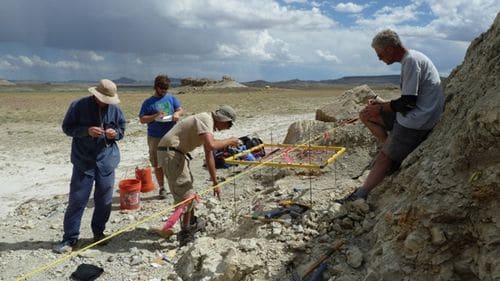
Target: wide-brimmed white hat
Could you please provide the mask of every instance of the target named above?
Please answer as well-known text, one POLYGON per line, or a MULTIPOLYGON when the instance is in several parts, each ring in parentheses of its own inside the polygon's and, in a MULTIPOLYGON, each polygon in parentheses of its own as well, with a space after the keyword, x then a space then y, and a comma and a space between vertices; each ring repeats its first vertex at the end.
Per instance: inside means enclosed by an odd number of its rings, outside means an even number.
POLYGON ((91 87, 87 90, 91 93, 100 101, 107 104, 116 104, 120 103, 120 101, 118 97, 117 88, 116 84, 112 81, 108 79, 102 79, 96 87, 91 87))

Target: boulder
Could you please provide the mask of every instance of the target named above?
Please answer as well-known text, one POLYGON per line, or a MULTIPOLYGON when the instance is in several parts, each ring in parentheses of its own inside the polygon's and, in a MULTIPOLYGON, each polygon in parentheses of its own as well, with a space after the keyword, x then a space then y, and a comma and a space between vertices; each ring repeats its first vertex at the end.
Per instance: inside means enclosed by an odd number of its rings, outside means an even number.
POLYGON ((362 85, 347 91, 340 96, 336 98, 333 102, 322 107, 316 110, 316 115, 315 119, 320 121, 329 122, 336 122, 353 119, 358 117, 358 113, 367 103, 369 99, 373 99, 377 96, 374 91, 369 88, 368 85, 362 85))

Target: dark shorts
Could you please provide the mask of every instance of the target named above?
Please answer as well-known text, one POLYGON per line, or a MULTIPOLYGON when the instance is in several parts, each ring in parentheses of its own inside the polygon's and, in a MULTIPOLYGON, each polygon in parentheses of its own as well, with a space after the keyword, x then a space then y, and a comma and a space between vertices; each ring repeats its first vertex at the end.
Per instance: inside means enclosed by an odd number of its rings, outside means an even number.
POLYGON ((387 131, 391 131, 393 128, 394 124, 396 121, 396 113, 391 111, 392 112, 382 112, 381 117, 385 127, 386 132, 387 131))
POLYGON ((382 149, 383 152, 392 160, 397 163, 401 163, 418 145, 424 141, 429 134, 430 130, 420 130, 410 129, 402 126, 395 121, 393 127, 382 149))

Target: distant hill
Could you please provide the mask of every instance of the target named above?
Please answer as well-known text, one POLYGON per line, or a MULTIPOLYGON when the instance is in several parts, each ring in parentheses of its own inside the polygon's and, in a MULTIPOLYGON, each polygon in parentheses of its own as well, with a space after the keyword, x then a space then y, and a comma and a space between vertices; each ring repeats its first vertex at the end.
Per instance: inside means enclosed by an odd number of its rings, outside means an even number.
MULTIPOLYGON (((269 86, 279 88, 302 88, 325 87, 330 87, 336 85, 357 85, 368 84, 370 87, 375 85, 380 86, 386 85, 391 86, 399 86, 399 75, 383 75, 379 76, 348 76, 337 79, 323 80, 303 80, 295 79, 283 81, 278 81, 272 82, 264 80, 258 80, 240 83, 246 86, 259 88, 269 86)), ((20 80, 12 80, 8 82, 20 85, 32 84, 35 85, 43 84, 48 85, 65 85, 69 84, 86 85, 95 85, 99 81, 81 80, 55 81, 42 81, 20 80)), ((154 77, 150 80, 137 80, 126 77, 122 77, 112 80, 118 85, 124 87, 130 87, 134 88, 139 87, 152 87, 154 77)), ((181 86, 181 78, 174 78, 170 77, 172 88, 179 87, 181 86)))
POLYGON ((137 82, 136 80, 129 78, 126 77, 122 77, 118 79, 115 79, 112 81, 118 85, 125 84, 136 84, 137 82))
MULTIPOLYGON (((136 80, 129 78, 125 77, 121 77, 121 78, 113 80, 117 85, 132 86, 146 86, 148 87, 153 85, 155 81, 151 80, 136 80)), ((179 78, 174 78, 170 77, 171 83, 171 87, 177 87, 181 85, 181 79, 179 78)))
POLYGON ((335 84, 378 84, 392 84, 399 85, 400 83, 400 75, 383 75, 379 76, 348 76, 333 80, 324 80, 322 81, 327 82, 335 84))
POLYGON ((358 85, 362 84, 375 85, 399 85, 400 81, 400 75, 383 75, 381 76, 351 76, 343 77, 338 79, 326 80, 321 80, 317 81, 313 80, 303 80, 295 79, 291 80, 274 82, 270 82, 263 80, 259 80, 241 83, 250 87, 262 87, 269 86, 283 88, 297 88, 320 87, 326 87, 334 85, 358 85))

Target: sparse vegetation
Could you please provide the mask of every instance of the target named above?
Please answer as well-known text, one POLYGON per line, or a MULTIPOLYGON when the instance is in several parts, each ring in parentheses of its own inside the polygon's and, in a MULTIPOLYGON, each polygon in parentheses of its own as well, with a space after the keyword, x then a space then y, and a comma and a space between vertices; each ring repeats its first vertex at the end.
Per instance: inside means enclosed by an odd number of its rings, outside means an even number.
MULTIPOLYGON (((253 116, 263 112, 281 114, 291 114, 314 110, 319 106, 329 102, 334 97, 339 95, 349 88, 348 86, 334 86, 336 87, 301 90, 274 88, 269 89, 257 88, 219 89, 194 91, 187 94, 177 95, 188 114, 212 110, 221 104, 226 103, 234 106, 240 116, 253 116)), ((17 123, 25 121, 59 124, 63 118, 68 106, 71 101, 89 94, 85 86, 69 86, 65 88, 57 87, 57 91, 49 89, 47 85, 42 85, 38 88, 25 88, 14 91, 8 87, 0 87, 0 123, 17 123)), ((128 120, 136 118, 141 104, 153 92, 148 88, 119 88, 120 98, 122 102, 120 105, 125 113, 128 120)), ((388 88, 379 88, 380 93, 388 91, 388 88)))

